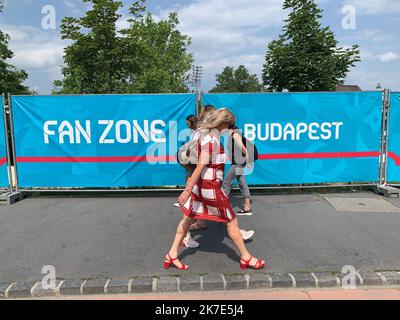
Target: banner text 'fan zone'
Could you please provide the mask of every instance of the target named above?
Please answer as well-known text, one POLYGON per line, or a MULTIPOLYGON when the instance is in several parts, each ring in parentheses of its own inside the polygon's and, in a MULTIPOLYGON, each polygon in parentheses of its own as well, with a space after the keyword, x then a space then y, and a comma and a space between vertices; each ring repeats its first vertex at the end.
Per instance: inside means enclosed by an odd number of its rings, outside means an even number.
POLYGON ((179 138, 184 142, 189 134, 186 129, 185 137, 178 137, 178 133, 186 128, 185 120, 188 115, 195 113, 195 95, 185 94, 181 95, 103 95, 34 97, 16 96, 12 99, 20 187, 143 187, 180 185, 184 183, 184 172, 176 162, 175 157, 179 138))

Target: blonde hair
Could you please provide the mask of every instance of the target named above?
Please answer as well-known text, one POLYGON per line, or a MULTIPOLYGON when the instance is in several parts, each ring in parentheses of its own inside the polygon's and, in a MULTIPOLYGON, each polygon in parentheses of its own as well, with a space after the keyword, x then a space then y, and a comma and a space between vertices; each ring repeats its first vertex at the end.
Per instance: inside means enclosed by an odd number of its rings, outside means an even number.
POLYGON ((207 130, 216 129, 220 124, 224 123, 228 123, 232 127, 235 123, 236 119, 232 112, 228 109, 226 108, 222 108, 224 109, 219 109, 208 114, 207 119, 203 119, 202 126, 203 129, 209 129, 207 130))
POLYGON ((198 127, 202 127, 202 126, 207 120, 210 115, 217 110, 214 106, 210 105, 207 105, 202 109, 200 114, 198 118, 198 127))

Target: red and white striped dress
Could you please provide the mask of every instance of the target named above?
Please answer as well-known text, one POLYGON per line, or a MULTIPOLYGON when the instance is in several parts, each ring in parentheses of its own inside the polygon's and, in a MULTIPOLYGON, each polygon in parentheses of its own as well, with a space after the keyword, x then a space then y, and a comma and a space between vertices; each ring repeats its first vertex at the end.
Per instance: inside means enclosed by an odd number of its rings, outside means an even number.
POLYGON ((237 218, 228 198, 222 189, 222 185, 224 177, 225 162, 227 157, 219 137, 215 135, 209 134, 199 141, 199 157, 202 151, 207 150, 211 156, 210 162, 203 170, 197 183, 193 188, 190 198, 181 209, 185 215, 193 219, 200 220, 206 220, 227 223, 237 218))

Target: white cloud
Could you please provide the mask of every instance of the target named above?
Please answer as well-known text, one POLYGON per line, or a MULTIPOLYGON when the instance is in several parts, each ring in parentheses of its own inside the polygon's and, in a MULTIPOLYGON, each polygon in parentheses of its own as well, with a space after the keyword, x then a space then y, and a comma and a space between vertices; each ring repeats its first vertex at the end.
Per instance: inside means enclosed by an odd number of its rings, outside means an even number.
POLYGON ((197 0, 185 6, 175 7, 159 12, 160 18, 166 18, 170 11, 178 12, 180 23, 179 29, 192 38, 191 50, 194 54, 197 64, 204 66, 204 79, 205 89, 209 89, 213 85, 215 78, 215 74, 221 72, 224 66, 237 66, 243 63, 251 72, 259 74, 263 65, 266 46, 271 39, 271 35, 280 27, 287 14, 282 8, 282 0, 254 0, 250 2, 246 0, 197 0))
POLYGON ((400 1, 396 0, 345 0, 343 5, 352 5, 357 9, 357 13, 369 15, 382 14, 395 14, 400 12, 400 1))
POLYGON ((390 51, 388 52, 387 52, 378 56, 378 57, 381 62, 388 62, 395 61, 399 59, 400 59, 400 55, 391 51, 390 51))
POLYGON ((22 25, 0 25, 0 29, 9 34, 11 38, 10 47, 14 53, 14 57, 10 61, 19 68, 28 69, 48 69, 62 64, 63 60, 63 49, 66 45, 66 41, 61 40, 56 31, 48 31, 30 26, 22 25))

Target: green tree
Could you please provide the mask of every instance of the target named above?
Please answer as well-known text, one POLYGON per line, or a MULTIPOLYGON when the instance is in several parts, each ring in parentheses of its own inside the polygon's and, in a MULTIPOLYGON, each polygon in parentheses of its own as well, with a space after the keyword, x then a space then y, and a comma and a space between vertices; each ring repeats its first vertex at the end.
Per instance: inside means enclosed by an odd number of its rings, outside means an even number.
POLYGON ((329 27, 322 27, 320 21, 323 12, 317 5, 314 0, 285 0, 282 8, 290 10, 289 17, 285 21, 285 25, 279 39, 269 43, 263 73, 263 83, 268 91, 281 91, 285 90, 294 91, 330 91, 335 90, 336 86, 343 83, 351 67, 354 67, 356 62, 361 61, 359 48, 357 44, 349 48, 338 47, 338 42, 329 27))
POLYGON ((117 31, 117 22, 121 16, 117 12, 123 5, 121 1, 111 0, 82 0, 92 4, 92 9, 87 12, 83 18, 79 19, 68 17, 63 19, 62 26, 62 38, 71 40, 72 44, 65 49, 64 61, 66 65, 62 68, 63 80, 54 81, 54 93, 155 93, 188 92, 186 84, 193 61, 192 55, 187 52, 187 48, 190 44, 190 38, 180 33, 177 29, 179 22, 176 13, 171 13, 167 19, 156 22, 150 13, 146 13, 145 0, 134 1, 130 8, 129 28, 117 31))
MULTIPOLYGON (((14 54, 8 47, 8 43, 10 39, 9 35, 8 35, 0 30, 0 93, 23 94, 29 94, 29 88, 23 85, 23 83, 28 77, 28 74, 23 70, 19 70, 14 66, 6 62, 6 60, 12 58, 14 54)), ((0 14, 3 9, 3 2, 4 1, 0 0, 0 14)))
POLYGON ((92 8, 87 12, 83 18, 78 19, 70 17, 65 17, 62 22, 61 29, 62 39, 73 41, 64 51, 64 65, 62 69, 63 80, 54 81, 55 92, 64 93, 118 93, 123 80, 124 63, 123 65, 124 53, 121 38, 118 36, 116 23, 121 16, 118 11, 122 6, 122 2, 113 0, 82 0, 92 4, 92 8))
POLYGON ((224 93, 247 92, 260 92, 264 90, 258 79, 257 75, 253 74, 254 75, 250 74, 246 67, 241 64, 236 70, 232 67, 227 66, 221 73, 216 75, 217 84, 214 88, 210 90, 210 93, 224 93))
POLYGON ((134 17, 129 20, 130 24, 130 28, 122 31, 126 35, 126 39, 128 46, 128 59, 127 63, 128 71, 127 76, 131 80, 128 87, 128 92, 149 93, 185 93, 189 90, 187 85, 189 81, 190 73, 193 63, 193 56, 188 52, 188 48, 191 43, 191 39, 178 30, 179 20, 176 13, 170 13, 167 19, 156 22, 150 13, 144 14, 145 12, 143 5, 143 1, 134 3, 131 9, 131 13, 134 17))

